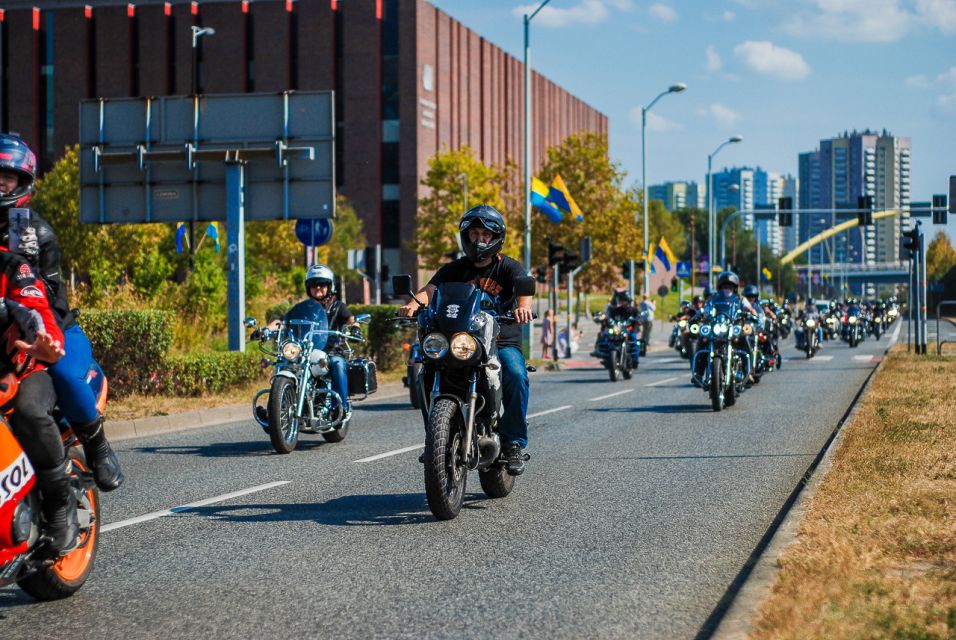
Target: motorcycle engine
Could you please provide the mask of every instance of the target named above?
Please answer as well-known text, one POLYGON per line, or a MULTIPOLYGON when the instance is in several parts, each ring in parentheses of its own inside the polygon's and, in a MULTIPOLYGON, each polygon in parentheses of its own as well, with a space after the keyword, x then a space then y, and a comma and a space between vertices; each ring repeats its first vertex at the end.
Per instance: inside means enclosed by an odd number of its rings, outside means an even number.
POLYGON ((315 378, 320 378, 326 376, 329 371, 329 363, 327 354, 321 350, 317 349, 312 351, 309 358, 310 363, 309 363, 311 375, 315 378))

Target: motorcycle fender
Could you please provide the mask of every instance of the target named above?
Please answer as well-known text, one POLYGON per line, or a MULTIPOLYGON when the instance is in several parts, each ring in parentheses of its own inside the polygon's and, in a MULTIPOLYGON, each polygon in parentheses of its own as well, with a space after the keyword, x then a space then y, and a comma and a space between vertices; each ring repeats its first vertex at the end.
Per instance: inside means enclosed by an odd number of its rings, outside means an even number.
POLYGON ((278 377, 285 377, 293 380, 298 382, 298 378, 291 371, 285 370, 280 370, 273 376, 272 381, 273 381, 278 377))
POLYGON ((440 394, 434 397, 435 402, 440 399, 448 399, 452 400, 457 404, 459 412, 464 422, 466 419, 465 404, 463 400, 455 395, 449 394, 440 394))

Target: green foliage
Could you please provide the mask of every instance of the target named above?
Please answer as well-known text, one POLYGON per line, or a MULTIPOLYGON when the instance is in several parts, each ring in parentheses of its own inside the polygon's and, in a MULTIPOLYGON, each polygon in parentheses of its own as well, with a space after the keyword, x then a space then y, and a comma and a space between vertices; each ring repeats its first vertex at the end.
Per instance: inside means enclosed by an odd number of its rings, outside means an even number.
POLYGON ((111 393, 123 395, 133 392, 147 393, 155 390, 173 338, 171 313, 159 311, 115 310, 117 311, 86 311, 81 314, 80 322, 92 345, 95 356, 109 379, 111 393))
POLYGON ((412 331, 403 327, 393 320, 397 314, 399 305, 349 305, 350 310, 355 316, 366 312, 372 316, 369 325, 363 325, 363 331, 368 341, 368 351, 376 363, 378 370, 386 371, 403 364, 402 347, 402 342, 412 336, 412 331))
POLYGON ((333 236, 329 243, 317 249, 316 261, 327 264, 346 282, 353 282, 361 280, 361 276, 358 271, 348 269, 348 250, 364 248, 367 243, 363 228, 363 224, 354 209, 344 196, 338 194, 336 198, 336 217, 334 221, 334 231, 333 236))
POLYGON ((929 243, 927 247, 926 260, 927 274, 930 280, 942 280, 946 275, 956 264, 956 251, 945 232, 939 230, 935 237, 929 243))
POLYGON ((251 349, 248 353, 236 352, 208 352, 172 357, 167 360, 162 378, 163 391, 168 395, 183 396, 198 396, 208 393, 219 393, 231 387, 247 383, 266 376, 259 364, 260 358, 251 349))

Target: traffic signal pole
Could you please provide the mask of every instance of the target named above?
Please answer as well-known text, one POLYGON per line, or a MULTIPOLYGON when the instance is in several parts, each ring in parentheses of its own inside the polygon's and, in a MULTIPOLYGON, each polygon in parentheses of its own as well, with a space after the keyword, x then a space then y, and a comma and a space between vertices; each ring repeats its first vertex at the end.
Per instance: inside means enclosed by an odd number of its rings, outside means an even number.
POLYGON ((926 263, 926 254, 923 235, 920 231, 919 238, 919 242, 920 276, 921 280, 919 288, 921 296, 920 314, 921 322, 921 348, 920 353, 924 356, 927 352, 927 286, 926 263))

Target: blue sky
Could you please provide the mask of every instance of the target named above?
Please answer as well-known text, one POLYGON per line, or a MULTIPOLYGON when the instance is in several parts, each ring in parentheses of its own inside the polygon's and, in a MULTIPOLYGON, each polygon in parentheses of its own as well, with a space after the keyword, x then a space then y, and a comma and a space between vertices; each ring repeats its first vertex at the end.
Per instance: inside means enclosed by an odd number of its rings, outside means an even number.
MULTIPOLYGON (((797 153, 818 147, 819 140, 853 129, 884 129, 912 140, 911 191, 913 201, 929 200, 932 194, 947 192, 949 175, 956 175, 956 0, 552 0, 531 22, 532 67, 609 116, 611 155, 628 172, 628 183, 641 179, 640 108, 673 83, 686 82, 688 91, 663 97, 649 113, 647 144, 649 184, 672 180, 704 180, 708 154, 731 135, 742 135, 743 143, 725 147, 715 159, 715 169, 727 165, 758 165, 769 171, 797 175, 797 153)), ((516 57, 523 57, 522 15, 539 6, 535 0, 430 0, 433 4, 516 57)), ((949 224, 951 237, 956 237, 956 223, 949 224)))

